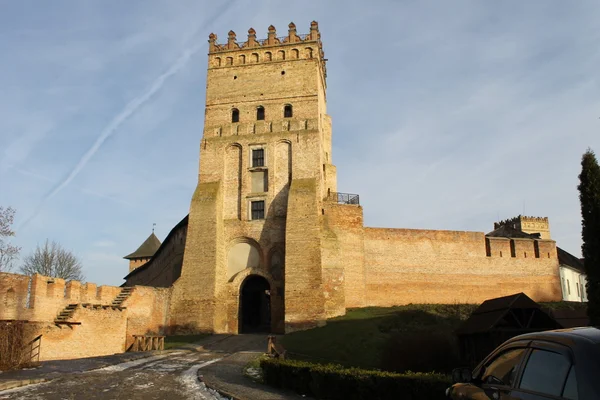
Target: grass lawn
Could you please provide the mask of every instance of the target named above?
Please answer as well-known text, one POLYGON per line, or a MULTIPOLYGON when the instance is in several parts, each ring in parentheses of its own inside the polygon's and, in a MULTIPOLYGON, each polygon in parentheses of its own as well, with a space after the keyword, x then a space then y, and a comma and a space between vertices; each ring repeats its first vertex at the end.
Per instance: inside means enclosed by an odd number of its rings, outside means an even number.
MULTIPOLYGON (((410 305, 384 308, 376 307, 357 309, 349 309, 346 315, 328 320, 326 326, 285 335, 282 339, 282 343, 292 358, 325 363, 330 362, 348 366, 392 370, 404 370, 408 368, 397 368, 393 366, 394 362, 385 355, 392 353, 400 342, 412 343, 416 340, 425 344, 421 339, 429 337, 441 338, 447 340, 462 321, 466 319, 477 306, 468 304, 459 304, 455 305, 410 305)), ((453 346, 450 342, 442 351, 448 346, 453 346)))
POLYGON ((194 343, 204 338, 210 334, 198 334, 196 335, 181 335, 165 336, 165 342, 164 346, 165 350, 180 347, 186 344, 194 343))
MULTIPOLYGON (((358 309, 349 309, 346 315, 328 320, 326 326, 309 330, 287 334, 280 339, 291 358, 321 363, 333 363, 349 366, 380 369, 401 372, 408 370, 423 372, 434 370, 440 372, 449 372, 459 364, 458 347, 453 331, 465 320, 478 305, 464 304, 441 305, 435 304, 421 304, 392 307, 374 307, 358 309)), ((568 302, 540 303, 540 305, 551 309, 574 308, 583 307, 579 304, 568 302)))

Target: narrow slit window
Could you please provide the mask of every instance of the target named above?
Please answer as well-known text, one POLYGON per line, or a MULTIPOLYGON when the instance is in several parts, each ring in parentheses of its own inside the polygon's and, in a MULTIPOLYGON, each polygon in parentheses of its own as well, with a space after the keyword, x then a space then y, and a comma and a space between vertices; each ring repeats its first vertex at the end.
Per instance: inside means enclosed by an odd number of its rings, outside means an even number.
POLYGON ((252 220, 264 219, 264 201, 252 201, 251 204, 251 214, 252 220))
POLYGON ((284 106, 284 118, 291 118, 293 114, 292 107, 292 105, 288 104, 284 106))
POLYGON ((252 152, 252 167, 260 167, 264 166, 264 149, 253 149, 252 152))
POLYGON ((265 112, 264 107, 260 106, 257 109, 257 120, 264 120, 265 118, 265 112))
POLYGON ((239 122, 239 110, 234 108, 232 111, 232 115, 231 118, 233 123, 239 122))

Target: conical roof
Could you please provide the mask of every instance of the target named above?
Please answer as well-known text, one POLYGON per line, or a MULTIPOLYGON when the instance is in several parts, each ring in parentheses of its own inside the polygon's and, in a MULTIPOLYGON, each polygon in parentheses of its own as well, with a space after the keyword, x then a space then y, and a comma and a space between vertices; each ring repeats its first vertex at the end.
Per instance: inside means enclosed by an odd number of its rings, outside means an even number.
POLYGON ((136 251, 124 257, 125 259, 142 258, 148 258, 153 256, 160 246, 161 244, 160 240, 156 236, 153 232, 139 247, 136 251))

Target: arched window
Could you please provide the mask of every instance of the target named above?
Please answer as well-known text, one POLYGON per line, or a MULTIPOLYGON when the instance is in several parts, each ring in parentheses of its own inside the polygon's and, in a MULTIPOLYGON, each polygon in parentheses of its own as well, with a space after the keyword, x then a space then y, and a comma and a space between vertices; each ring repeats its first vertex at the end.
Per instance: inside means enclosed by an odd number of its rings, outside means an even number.
POLYGON ((233 63, 233 58, 231 57, 227 57, 226 60, 226 65, 232 65, 233 63))
POLYGON ((264 60, 267 61, 271 61, 272 59, 272 53, 270 52, 266 52, 265 55, 264 60))
POLYGON ((292 109, 292 105, 288 104, 287 103, 284 107, 284 118, 291 118, 293 115, 292 109))
POLYGON ((240 54, 239 59, 240 64, 245 64, 246 60, 246 59, 245 55, 241 55, 240 54))
POLYGON ((257 63, 259 61, 259 57, 258 53, 252 53, 251 58, 251 62, 257 63))
POLYGON ((214 60, 214 65, 217 66, 221 66, 221 58, 219 57, 215 57, 214 60))
POLYGON ((233 123, 239 122, 239 110, 235 108, 231 110, 233 111, 232 112, 231 117, 233 123))
POLYGON ((265 118, 265 112, 264 107, 260 106, 258 107, 257 108, 257 120, 264 120, 265 118))
POLYGON ((292 49, 291 53, 291 57, 292 59, 296 59, 299 58, 299 51, 296 49, 292 49))
POLYGON ((278 60, 285 60, 285 51, 281 50, 277 53, 278 60))
POLYGON ((308 59, 313 58, 313 49, 309 47, 307 47, 306 50, 306 55, 308 59))

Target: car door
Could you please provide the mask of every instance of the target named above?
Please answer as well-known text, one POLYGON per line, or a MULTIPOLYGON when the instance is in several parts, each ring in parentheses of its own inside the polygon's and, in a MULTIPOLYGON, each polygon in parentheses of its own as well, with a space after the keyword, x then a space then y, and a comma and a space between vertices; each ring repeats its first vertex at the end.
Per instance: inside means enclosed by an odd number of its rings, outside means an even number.
POLYGON ((572 354, 568 347, 553 343, 533 342, 524 362, 522 371, 511 394, 512 398, 522 400, 538 400, 559 399, 578 400, 577 381, 572 354))
POLYGON ((479 375, 478 379, 481 383, 481 389, 489 399, 496 400, 507 400, 512 399, 511 392, 519 374, 521 364, 528 350, 526 347, 512 347, 502 350, 488 360, 484 365, 479 375))

